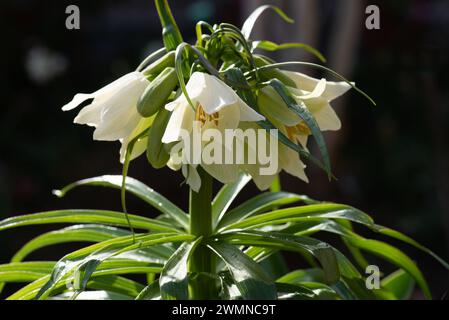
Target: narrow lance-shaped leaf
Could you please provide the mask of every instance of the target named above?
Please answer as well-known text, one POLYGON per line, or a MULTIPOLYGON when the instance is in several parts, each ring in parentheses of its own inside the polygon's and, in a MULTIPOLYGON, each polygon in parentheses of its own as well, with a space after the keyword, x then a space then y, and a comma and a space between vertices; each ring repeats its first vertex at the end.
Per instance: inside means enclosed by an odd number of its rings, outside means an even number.
POLYGON ((230 224, 224 227, 223 230, 228 230, 246 228, 259 228, 265 225, 284 223, 296 221, 304 221, 318 219, 345 219, 369 226, 373 225, 372 219, 364 213, 356 209, 346 205, 331 203, 322 203, 318 204, 314 204, 289 208, 281 209, 261 214, 247 218, 241 221, 230 224))
POLYGON ((427 283, 420 270, 412 260, 400 250, 386 243, 376 240, 366 239, 345 228, 341 225, 333 221, 328 221, 312 228, 316 230, 330 232, 343 236, 351 245, 380 257, 405 270, 413 277, 424 293, 426 297, 431 298, 431 294, 427 283))
POLYGON ((184 300, 188 299, 188 260, 196 246, 198 245, 202 238, 198 238, 197 240, 191 243, 184 242, 170 258, 165 265, 161 273, 159 280, 159 285, 162 298, 167 300, 178 299, 184 300))
POLYGON ((408 300, 412 294, 415 283, 414 279, 408 273, 401 269, 400 269, 383 279, 381 283, 381 287, 387 290, 393 294, 397 299, 402 300, 408 300))
POLYGON ((224 261, 231 274, 234 281, 244 299, 276 299, 276 289, 274 283, 266 274, 257 263, 252 260, 237 248, 224 242, 212 242, 208 246, 218 257, 224 261))
POLYGON ((271 5, 264 5, 259 7, 251 13, 249 17, 246 19, 242 27, 242 34, 246 37, 244 38, 249 39, 251 33, 256 22, 259 17, 265 10, 269 9, 273 10, 285 21, 289 23, 293 23, 294 21, 285 14, 279 7, 271 5))
MULTIPOLYGON (((119 226, 128 226, 124 213, 119 212, 102 210, 81 210, 60 210, 44 212, 13 217, 0 221, 0 231, 2 230, 31 225, 59 223, 95 223, 119 226)), ((149 230, 175 232, 181 232, 168 224, 157 220, 156 220, 135 215, 129 215, 131 224, 136 228, 149 230)))
POLYGON ((240 205, 226 213, 219 222, 217 229, 219 229, 226 226, 262 212, 267 211, 273 208, 282 206, 302 201, 307 203, 314 201, 306 196, 297 195, 292 193, 284 192, 265 192, 254 197, 246 201, 240 205))
POLYGON ((265 40, 261 40, 263 41, 253 41, 252 44, 252 50, 259 49, 261 49, 269 51, 274 51, 293 48, 301 48, 317 57, 322 63, 326 62, 326 60, 324 56, 316 49, 306 44, 302 43, 286 43, 278 44, 271 41, 265 40))
POLYGON ((43 234, 33 239, 26 244, 16 253, 12 259, 12 262, 20 262, 31 253, 43 247, 58 244, 70 242, 99 242, 121 236, 129 235, 129 231, 109 226, 101 225, 77 225, 60 229, 62 230, 53 231, 43 234))
POLYGON ((233 183, 224 185, 215 197, 212 203, 212 220, 215 225, 220 221, 232 203, 239 193, 246 185, 251 179, 249 175, 241 173, 237 181, 233 183))
POLYGON ((340 274, 338 265, 334 250, 329 244, 315 239, 274 232, 248 231, 240 231, 227 234, 222 234, 221 237, 234 244, 266 247, 283 250, 307 252, 313 255, 320 263, 323 269, 326 281, 329 283, 334 283, 339 279, 340 274))
MULTIPOLYGON (((182 210, 166 198, 154 190, 143 183, 131 177, 127 177, 125 183, 125 189, 129 192, 146 202, 161 212, 167 214, 180 224, 183 228, 188 228, 188 215, 182 210)), ((108 187, 121 190, 123 178, 121 175, 105 175, 103 176, 96 177, 80 180, 70 184, 60 190, 55 190, 53 193, 59 197, 63 197, 67 193, 73 189, 80 186, 95 186, 108 187)))
MULTIPOLYGON (((44 299, 50 295, 52 291, 65 277, 84 265, 88 264, 94 269, 102 262, 112 257, 128 251, 164 243, 189 240, 193 237, 188 235, 157 233, 159 234, 141 235, 136 235, 135 238, 131 236, 127 236, 110 240, 81 249, 71 253, 62 258, 55 266, 50 278, 44 286, 39 291, 36 298, 44 299), (98 262, 94 260, 99 260, 98 262)), ((79 278, 79 283, 85 283, 83 277, 90 278, 93 271, 82 273, 75 276, 79 278)))

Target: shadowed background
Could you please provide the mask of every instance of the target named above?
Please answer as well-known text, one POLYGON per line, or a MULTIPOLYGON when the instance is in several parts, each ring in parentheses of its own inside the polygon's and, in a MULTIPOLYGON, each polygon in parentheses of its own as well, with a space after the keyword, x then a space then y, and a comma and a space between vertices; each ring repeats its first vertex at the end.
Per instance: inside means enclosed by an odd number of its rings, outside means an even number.
MULTIPOLYGON (((270 12, 265 13, 253 34, 253 39, 263 38, 277 42, 302 41, 317 47, 328 59, 327 65, 354 81, 377 101, 378 107, 374 108, 362 97, 352 91, 334 104, 343 121, 343 130, 325 134, 331 154, 333 171, 339 180, 329 182, 323 172, 310 165, 307 172, 312 183, 308 184, 282 174, 282 184, 285 189, 321 200, 337 201, 355 206, 371 214, 377 222, 404 232, 429 247, 448 260, 449 250, 449 155, 448 74, 449 2, 442 0, 411 0, 381 1, 337 0, 333 1, 303 0, 266 1, 262 0, 170 1, 175 16, 186 40, 193 42, 195 21, 204 20, 211 23, 225 21, 241 26, 245 17, 260 4, 271 3, 278 5, 297 21, 293 26, 287 24, 270 12), (368 4, 377 4, 381 11, 381 30, 370 31, 365 28, 365 9, 368 4)), ((51 190, 79 179, 106 174, 121 174, 121 167, 118 161, 119 143, 91 141, 92 128, 71 125, 76 112, 64 113, 59 109, 78 92, 92 92, 135 68, 148 53, 162 46, 160 26, 153 3, 149 0, 115 1, 21 1, 3 0, 0 6, 0 29, 2 45, 0 52, 0 102, 0 219, 15 215, 64 208, 88 208, 120 210, 119 192, 95 188, 78 189, 61 200, 52 196, 51 190), (68 4, 77 4, 81 11, 81 30, 67 30, 65 9, 68 4)), ((143 181, 185 209, 188 193, 181 174, 166 169, 155 171, 142 156, 131 164, 130 175, 143 181)), ((401 248, 419 263, 437 299, 445 298, 449 283, 447 271, 431 258, 409 247, 398 243, 401 248)), ((0 232, 0 263, 5 263, 27 240, 56 226, 36 226, 0 232)), ((56 259, 78 245, 60 245, 39 250, 28 259, 56 259)), ((280 61, 297 60, 315 61, 309 54, 293 49, 270 55, 280 61)), ((156 211, 129 197, 129 212, 152 216, 156 211)), ((258 192, 252 183, 238 199, 243 200, 258 192)), ((293 267, 300 265, 297 256, 286 255, 289 265, 293 267)), ((381 264, 381 270, 387 273, 393 270, 392 266, 381 264)), ((301 70, 318 77, 323 75, 310 70, 301 70)), ((329 240, 340 248, 341 243, 329 240)))

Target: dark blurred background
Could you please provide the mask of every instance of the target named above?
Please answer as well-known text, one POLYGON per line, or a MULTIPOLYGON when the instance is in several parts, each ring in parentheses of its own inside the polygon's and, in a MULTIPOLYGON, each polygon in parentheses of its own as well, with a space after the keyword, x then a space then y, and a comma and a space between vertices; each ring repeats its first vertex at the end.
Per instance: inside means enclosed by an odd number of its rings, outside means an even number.
MULTIPOLYGON (((283 188, 294 192, 307 194, 316 199, 342 202, 358 207, 372 215, 378 223, 400 230, 432 249, 448 261, 449 255, 449 151, 448 76, 449 2, 444 0, 404 0, 386 1, 336 0, 285 0, 281 1, 247 0, 185 0, 171 1, 172 9, 185 38, 193 41, 195 21, 202 19, 212 23, 226 21, 240 26, 248 14, 260 4, 276 3, 297 21, 294 25, 288 25, 270 12, 265 13, 253 35, 253 39, 265 38, 276 42, 301 41, 318 47, 328 59, 327 65, 353 80, 376 100, 378 107, 373 107, 362 97, 352 91, 334 104, 342 119, 343 129, 337 133, 326 133, 332 158, 334 175, 339 179, 329 183, 324 173, 310 165, 307 171, 312 183, 306 184, 282 174, 283 188), (381 30, 367 30, 365 26, 365 9, 371 3, 380 7, 381 30)), ((120 210, 119 194, 115 191, 89 188, 77 190, 60 200, 51 195, 51 190, 79 179, 106 174, 121 174, 121 167, 118 161, 119 143, 93 142, 91 127, 71 125, 76 112, 64 113, 59 109, 78 92, 92 92, 133 69, 150 52, 162 46, 160 27, 153 2, 149 0, 70 1, 52 0, 2 0, 0 7, 0 32, 2 45, 0 52, 0 219, 16 215, 60 208, 91 208, 120 210), (81 11, 81 30, 67 30, 65 9, 68 4, 77 4, 81 11)), ((130 175, 143 181, 184 208, 187 203, 187 187, 181 186, 182 175, 166 169, 155 171, 142 157, 132 163, 130 175)), ((429 281, 436 299, 444 298, 449 286, 448 272, 430 257, 402 244, 393 242, 417 261, 429 281)), ((23 227, 0 233, 0 263, 6 263, 16 250, 33 237, 56 226, 23 227)), ((56 259, 76 246, 63 245, 40 250, 29 259, 56 259)), ((292 49, 270 55, 279 60, 299 59, 316 62, 309 54, 292 49)), ((131 212, 154 216, 155 211, 130 197, 129 208, 131 212)), ((257 193, 252 184, 239 201, 257 193)), ((388 272, 395 268, 383 264, 380 270, 388 272)), ((294 267, 297 261, 288 255, 289 264, 294 267)), ((302 70, 316 76, 323 76, 313 70, 302 70)))

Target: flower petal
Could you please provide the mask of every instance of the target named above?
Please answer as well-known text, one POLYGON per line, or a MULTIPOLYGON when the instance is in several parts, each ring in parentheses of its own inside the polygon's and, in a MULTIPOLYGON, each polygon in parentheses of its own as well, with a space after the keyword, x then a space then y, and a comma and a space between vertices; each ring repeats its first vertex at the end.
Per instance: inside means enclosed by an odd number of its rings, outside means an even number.
POLYGON ((239 97, 238 98, 238 103, 240 111, 240 121, 261 121, 265 120, 265 117, 260 114, 250 107, 239 97))
POLYGON ((335 111, 327 101, 321 98, 315 99, 305 101, 307 107, 313 115, 318 124, 320 130, 325 131, 329 130, 330 131, 335 131, 341 129, 341 122, 335 111))
POLYGON ((190 188, 196 192, 199 192, 201 185, 201 179, 199 175, 195 166, 189 165, 183 165, 182 168, 182 172, 185 178, 186 178, 186 182, 190 187, 190 188))
POLYGON ((166 144, 176 141, 179 141, 182 136, 181 133, 182 130, 187 130, 189 133, 192 130, 193 122, 195 118, 195 114, 190 105, 186 101, 183 103, 181 103, 176 106, 171 115, 161 141, 166 144))
POLYGON ((91 98, 94 98, 95 95, 93 94, 88 94, 78 93, 80 94, 76 94, 72 100, 73 101, 71 101, 62 107, 63 112, 64 111, 68 111, 73 109, 77 107, 82 103, 87 100, 91 98))
POLYGON ((304 170, 306 166, 302 162, 299 157, 298 153, 291 149, 283 145, 279 149, 280 165, 284 171, 285 171, 289 174, 294 176, 306 182, 309 182, 304 170))
POLYGON ((234 182, 238 179, 239 173, 239 169, 238 165, 232 164, 204 164, 204 162, 201 166, 203 167, 205 171, 211 175, 214 178, 224 184, 226 184, 234 182))
POLYGON ((143 92, 150 82, 140 73, 133 73, 129 78, 129 80, 125 83, 110 96, 106 99, 102 99, 99 103, 103 105, 101 116, 101 121, 98 125, 94 133, 94 139, 99 140, 110 141, 122 139, 131 134, 138 124, 142 117, 140 115, 137 110, 137 102, 143 92))
POLYGON ((218 111, 224 107, 236 103, 238 98, 235 92, 223 82, 214 76, 200 72, 194 72, 190 78, 186 86, 186 89, 189 95, 189 98, 193 101, 199 102, 207 114, 212 114, 218 111))
MULTIPOLYGON (((302 73, 289 71, 282 71, 294 81, 299 89, 307 91, 312 92, 317 85, 320 80, 314 78, 306 75, 302 73)), ((340 82, 326 81, 326 89, 322 96, 324 98, 329 101, 331 101, 348 91, 352 87, 348 83, 344 82, 340 82)))

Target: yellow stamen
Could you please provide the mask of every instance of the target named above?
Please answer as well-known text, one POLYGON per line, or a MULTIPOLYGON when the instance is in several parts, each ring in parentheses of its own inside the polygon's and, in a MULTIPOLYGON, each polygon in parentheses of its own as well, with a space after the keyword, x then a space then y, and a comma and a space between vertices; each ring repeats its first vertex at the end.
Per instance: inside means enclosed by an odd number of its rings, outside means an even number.
POLYGON ((293 126, 286 126, 286 132, 288 137, 291 141, 295 141, 297 140, 297 136, 302 135, 309 135, 311 134, 311 130, 310 129, 304 121, 300 121, 297 125, 293 126))
POLYGON ((201 105, 202 104, 198 104, 195 115, 195 121, 199 121, 203 125, 207 122, 212 122, 216 125, 218 125, 219 114, 220 113, 216 112, 210 115, 206 113, 201 105))

